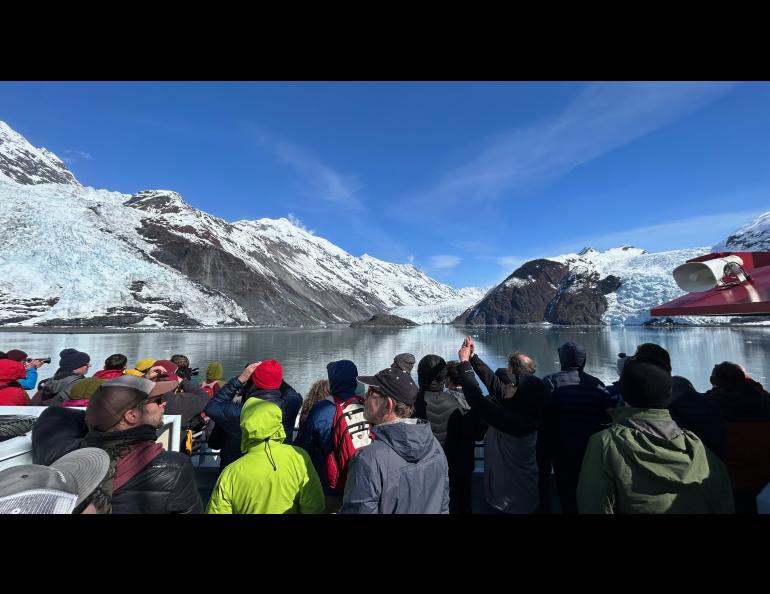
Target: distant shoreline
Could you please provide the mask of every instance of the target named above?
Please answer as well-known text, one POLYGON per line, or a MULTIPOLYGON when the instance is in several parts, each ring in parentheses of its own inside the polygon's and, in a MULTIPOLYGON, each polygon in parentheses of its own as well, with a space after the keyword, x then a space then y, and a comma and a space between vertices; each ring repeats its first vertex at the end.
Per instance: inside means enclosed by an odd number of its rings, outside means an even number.
MULTIPOLYGON (((345 329, 349 328, 349 324, 327 324, 329 325, 291 327, 287 326, 250 326, 228 327, 177 327, 155 328, 119 328, 109 327, 105 328, 59 327, 12 327, 0 326, 0 332, 12 333, 49 334, 116 334, 129 333, 134 334, 172 332, 231 332, 254 331, 285 331, 308 330, 345 329)), ((668 324, 646 325, 561 325, 546 323, 511 324, 505 325, 476 325, 470 326, 441 323, 419 324, 415 327, 426 326, 448 326, 470 330, 492 328, 522 328, 545 327, 572 329, 589 328, 595 329, 610 328, 640 328, 665 330, 695 328, 755 327, 760 328, 765 326, 770 327, 770 321, 756 322, 701 324, 668 324)), ((356 330, 381 330, 385 329, 406 330, 415 328, 391 326, 370 326, 351 329, 356 330)))

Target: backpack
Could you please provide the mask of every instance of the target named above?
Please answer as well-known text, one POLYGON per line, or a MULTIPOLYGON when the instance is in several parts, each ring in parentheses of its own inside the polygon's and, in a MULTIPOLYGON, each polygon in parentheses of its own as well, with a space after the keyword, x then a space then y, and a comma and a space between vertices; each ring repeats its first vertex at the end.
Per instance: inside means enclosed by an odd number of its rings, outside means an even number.
POLYGON ((335 399, 336 409, 332 427, 332 450, 327 456, 326 462, 327 476, 329 487, 340 493, 344 492, 349 462, 354 453, 359 449, 370 444, 373 440, 369 422, 365 420, 363 400, 357 395, 341 403, 335 399))

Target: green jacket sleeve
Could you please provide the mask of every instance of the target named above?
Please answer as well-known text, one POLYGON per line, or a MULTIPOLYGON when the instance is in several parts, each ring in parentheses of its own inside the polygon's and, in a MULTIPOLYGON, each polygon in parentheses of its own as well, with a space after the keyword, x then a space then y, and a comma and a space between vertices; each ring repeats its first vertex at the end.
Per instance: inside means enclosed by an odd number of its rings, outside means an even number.
POLYGON ((228 478, 229 474, 226 468, 219 476, 206 510, 206 514, 233 514, 231 494, 230 483, 228 478))
POLYGON ((707 452, 708 459, 711 470, 708 481, 710 482, 709 489, 712 499, 711 505, 712 513, 721 514, 735 514, 735 509, 732 484, 726 467, 720 459, 709 451, 707 452))
POLYGON ((301 514, 319 514, 324 512, 325 508, 325 498, 319 477, 308 454, 299 448, 295 448, 301 455, 304 463, 305 471, 302 484, 299 493, 298 507, 301 514))
POLYGON ((602 431, 591 436, 584 456, 577 488, 577 497, 578 513, 583 514, 613 514, 616 501, 616 496, 614 481, 610 473, 605 456, 605 445, 602 438, 602 431))

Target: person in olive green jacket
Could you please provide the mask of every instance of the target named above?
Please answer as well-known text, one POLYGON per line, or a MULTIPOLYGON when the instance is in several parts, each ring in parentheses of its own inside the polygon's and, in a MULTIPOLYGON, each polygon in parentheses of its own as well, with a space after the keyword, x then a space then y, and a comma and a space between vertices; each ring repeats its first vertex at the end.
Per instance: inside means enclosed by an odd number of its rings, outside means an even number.
POLYGON ((610 428, 595 434, 590 439, 583 461, 577 489, 578 512, 592 514, 635 513, 735 513, 731 483, 724 464, 708 449, 694 433, 682 429, 673 421, 667 408, 671 398, 671 376, 669 371, 651 361, 633 357, 625 366, 620 381, 627 407, 607 410, 613 421, 610 428))
POLYGON ((225 467, 218 480, 207 508, 208 514, 274 514, 297 513, 307 514, 322 513, 325 507, 325 500, 319 478, 307 453, 299 447, 284 444, 285 434, 283 427, 281 410, 276 404, 252 397, 244 404, 240 419, 242 433, 241 450, 245 455, 225 467))

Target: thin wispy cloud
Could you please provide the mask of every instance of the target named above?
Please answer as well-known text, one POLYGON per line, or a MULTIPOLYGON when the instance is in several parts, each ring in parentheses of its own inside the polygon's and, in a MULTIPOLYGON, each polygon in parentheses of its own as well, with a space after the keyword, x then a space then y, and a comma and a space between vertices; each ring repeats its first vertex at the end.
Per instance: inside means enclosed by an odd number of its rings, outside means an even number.
POLYGON ((354 177, 340 174, 297 146, 284 142, 279 142, 276 147, 277 155, 285 162, 293 167, 299 174, 309 196, 358 210, 365 209, 356 195, 361 186, 354 177))
POLYGON ((314 235, 315 231, 311 229, 308 229, 302 221, 292 213, 289 213, 287 217, 288 219, 294 226, 299 228, 306 232, 314 235))
POLYGON ((321 160, 306 149, 282 139, 278 135, 251 121, 240 121, 239 125, 253 140, 273 153, 283 162, 293 168, 298 177, 299 190, 303 197, 315 201, 331 202, 355 211, 367 211, 358 194, 362 186, 355 176, 342 174, 321 160))
POLYGON ((408 264, 413 264, 415 259, 414 255, 410 254, 411 255, 407 256, 407 260, 408 264))
POLYGON ((511 131, 490 140, 476 158, 446 173, 427 193, 432 198, 447 202, 463 199, 493 199, 508 190, 562 175, 573 169, 629 142, 664 126, 700 108, 731 90, 734 85, 727 83, 646 83, 607 83, 593 84, 584 89, 562 113, 528 128, 511 131))
POLYGON ((73 163, 80 160, 92 160, 92 155, 88 152, 77 150, 68 150, 70 149, 64 151, 64 155, 61 159, 66 163, 73 163))
POLYGON ((453 255, 436 255, 426 258, 427 267, 433 269, 450 269, 455 267, 460 263, 461 259, 460 257, 453 255))

